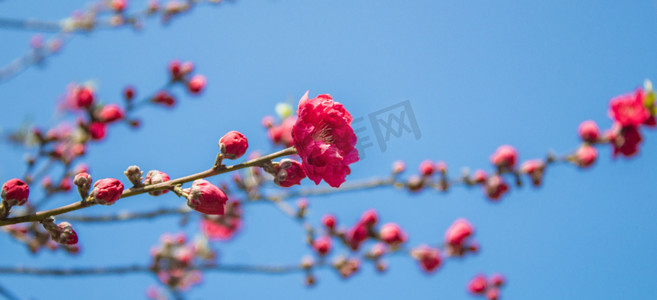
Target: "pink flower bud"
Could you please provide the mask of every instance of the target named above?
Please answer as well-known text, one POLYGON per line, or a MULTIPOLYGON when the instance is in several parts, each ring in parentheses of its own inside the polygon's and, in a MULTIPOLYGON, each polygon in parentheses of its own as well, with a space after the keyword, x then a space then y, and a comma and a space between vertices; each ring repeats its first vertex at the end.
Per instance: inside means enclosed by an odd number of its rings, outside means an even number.
POLYGON ((323 225, 324 226, 329 229, 332 230, 334 230, 337 223, 336 218, 334 215, 328 214, 324 216, 321 221, 323 225))
POLYGON ((493 289, 489 289, 486 293, 486 296, 487 300, 498 300, 499 298, 499 289, 497 288, 491 288, 493 289))
POLYGON ((405 242, 407 238, 406 235, 397 224, 393 223, 387 223, 382 226, 379 233, 381 240, 390 245, 397 245, 405 242))
POLYGON ((51 177, 47 176, 46 176, 41 180, 41 184, 44 189, 49 190, 52 188, 52 181, 51 177))
POLYGON ((95 122, 89 125, 89 132, 93 140, 101 140, 105 137, 106 133, 106 127, 105 123, 99 122, 95 122))
POLYGON ((346 239, 349 245, 352 250, 357 250, 362 242, 364 242, 369 236, 368 230, 366 224, 362 222, 358 222, 355 226, 348 230, 346 234, 346 239))
POLYGON ((447 164, 445 162, 441 161, 437 162, 435 165, 436 172, 437 171, 441 173, 446 173, 447 171, 447 164))
POLYGON ((71 182, 71 178, 69 177, 65 177, 63 178, 62 178, 59 184, 59 190, 64 191, 69 191, 71 188, 72 187, 71 182))
POLYGON ((123 91, 123 95, 125 99, 129 101, 133 99, 135 96, 135 88, 131 86, 126 86, 123 91))
POLYGON ((361 217, 361 222, 365 223, 366 225, 373 226, 377 223, 378 219, 378 215, 375 209, 370 209, 366 211, 365 211, 361 217))
POLYGON ((99 119, 103 122, 107 123, 111 123, 119 120, 123 118, 125 114, 122 108, 115 104, 108 104, 103 107, 99 114, 99 119))
POLYGON ((194 63, 190 61, 186 61, 181 64, 181 73, 186 75, 187 74, 191 73, 194 69, 194 63))
POLYGON ((505 284, 506 280, 506 278, 501 274, 492 274, 490 278, 490 283, 495 286, 499 287, 505 284))
POLYGON ((70 152, 73 157, 76 157, 84 155, 86 152, 86 148, 85 144, 77 143, 70 148, 70 152))
POLYGON ((175 98, 166 91, 160 91, 151 100, 153 103, 160 104, 167 107, 173 107, 175 104, 175 98))
POLYGON ((89 173, 83 172, 78 174, 74 177, 74 184, 80 188, 88 191, 91 187, 92 182, 92 178, 89 173))
POLYGON ((373 245, 369 252, 369 254, 375 257, 379 257, 383 255, 386 251, 386 245, 383 243, 377 243, 373 245))
POLYGON ((421 245, 411 251, 411 255, 419 262, 420 266, 425 272, 429 273, 433 272, 438 269, 441 265, 442 261, 439 249, 431 248, 425 245, 421 245))
POLYGON ((179 79, 182 74, 181 69, 180 61, 176 60, 174 60, 169 63, 169 71, 171 75, 174 79, 179 79))
POLYGON ((24 205, 27 201, 29 194, 29 186, 23 181, 19 179, 12 179, 6 182, 5 182, 2 188, 1 196, 5 205, 10 207, 15 205, 20 206, 24 205))
POLYGON ((480 275, 475 276, 468 284, 467 288, 469 292, 476 295, 483 294, 486 290, 486 285, 487 285, 485 276, 480 274, 480 275))
POLYGON ((508 145, 504 145, 499 147, 496 151, 491 157, 491 162, 495 165, 500 167, 504 167, 513 168, 516 163, 518 155, 516 149, 508 145))
POLYGON ((70 223, 66 222, 62 222, 58 224, 58 237, 56 242, 63 244, 69 245, 73 245, 78 243, 78 238, 77 234, 70 223))
MULTIPOLYGON (((166 173, 156 170, 152 170, 150 171, 149 171, 144 179, 143 184, 147 185, 156 184, 168 181, 170 180, 170 177, 166 173)), ((164 194, 168 192, 168 190, 160 190, 158 191, 152 191, 148 193, 153 196, 158 196, 164 194)))
POLYGON ((394 174, 399 174, 405 171, 406 167, 406 164, 402 161, 394 161, 392 169, 394 174))
POLYGON ((35 49, 39 49, 39 48, 43 47, 44 41, 43 42, 43 37, 41 34, 37 34, 33 36, 32 37, 30 40, 30 46, 35 49))
POLYGON ((306 175, 302 166, 299 162, 293 160, 287 159, 282 159, 279 165, 279 169, 275 175, 274 182, 278 185, 284 187, 289 187, 293 185, 298 185, 302 179, 306 178, 306 175))
POLYGON ((189 80, 188 85, 188 90, 193 94, 199 94, 204 88, 206 84, 206 80, 205 76, 201 75, 195 75, 189 80))
POLYGON ((110 8, 114 10, 116 12, 123 12, 125 9, 127 5, 127 0, 111 0, 110 4, 110 8))
POLYGON ((228 199, 224 192, 220 189, 206 180, 198 179, 193 182, 192 186, 188 191, 187 205, 191 208, 204 214, 217 215, 224 215, 224 206, 228 199))
POLYGON ((112 205, 121 197, 124 187, 122 183, 119 180, 111 178, 105 178, 107 179, 102 179, 95 182, 93 192, 92 190, 92 195, 96 203, 103 205, 112 205))
POLYGON ((486 172, 480 169, 479 169, 475 171, 472 177, 472 182, 477 183, 485 183, 487 179, 488 174, 487 176, 486 172))
POLYGON ((455 246, 462 246, 464 241, 473 234, 474 230, 473 226, 465 219, 461 218, 456 220, 447 230, 445 235, 445 239, 446 243, 455 246))
POLYGON ((261 121, 262 126, 266 128, 270 128, 273 126, 274 122, 274 117, 269 115, 264 117, 263 117, 261 121))
POLYGON ((322 236, 322 237, 315 239, 313 243, 313 247, 318 254, 322 256, 326 255, 330 252, 332 243, 331 238, 330 236, 322 236))
POLYGON ((248 147, 248 142, 245 136, 241 133, 237 131, 230 131, 221 138, 219 142, 219 146, 224 157, 228 159, 235 159, 239 158, 245 154, 248 147))
POLYGON ((84 173, 88 173, 89 171, 89 169, 87 165, 83 163, 81 163, 76 166, 73 173, 75 174, 84 173))
POLYGON ((509 189, 508 184, 504 181, 502 177, 498 175, 493 175, 487 179, 486 183, 484 187, 486 193, 488 197, 492 200, 499 200, 503 194, 505 194, 509 189))
POLYGON ((588 120, 581 123, 578 129, 579 135, 582 140, 587 142, 590 143, 595 143, 599 138, 601 134, 599 128, 595 122, 591 120, 588 120))
POLYGON ((532 180, 533 186, 538 186, 541 184, 543 176, 545 169, 545 163, 540 160, 530 160, 523 163, 520 168, 521 172, 529 175, 532 180))
POLYGON ((307 198, 301 198, 297 200, 297 205, 298 209, 303 210, 307 209, 308 205, 308 201, 307 198))
POLYGON ((80 108, 86 108, 90 107, 94 99, 94 95, 92 90, 86 87, 80 87, 75 93, 75 101, 74 103, 75 107, 80 108))
POLYGON ((584 145, 579 148, 575 154, 575 161, 577 165, 583 168, 587 168, 594 164, 597 158, 597 150, 593 147, 588 145, 584 145))
POLYGON ((433 174, 435 170, 433 162, 429 160, 425 160, 420 163, 419 170, 421 175, 425 176, 429 176, 433 174))

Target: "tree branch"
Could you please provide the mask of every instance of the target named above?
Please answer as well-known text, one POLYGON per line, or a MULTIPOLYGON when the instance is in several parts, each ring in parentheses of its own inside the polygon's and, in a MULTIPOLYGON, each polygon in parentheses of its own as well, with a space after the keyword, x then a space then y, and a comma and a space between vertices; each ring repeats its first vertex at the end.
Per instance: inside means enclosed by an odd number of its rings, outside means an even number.
MULTIPOLYGON (((200 179, 218 175, 250 167, 254 167, 277 158, 295 154, 297 150, 291 147, 283 150, 242 163, 222 168, 212 168, 208 170, 165 182, 136 188, 134 187, 123 191, 121 198, 125 198, 154 191, 170 189, 176 185, 185 183, 200 179)), ((7 218, 0 221, 0 226, 28 222, 40 221, 48 217, 60 215, 69 212, 77 210, 94 205, 96 205, 81 201, 73 203, 64 206, 19 217, 7 218)))

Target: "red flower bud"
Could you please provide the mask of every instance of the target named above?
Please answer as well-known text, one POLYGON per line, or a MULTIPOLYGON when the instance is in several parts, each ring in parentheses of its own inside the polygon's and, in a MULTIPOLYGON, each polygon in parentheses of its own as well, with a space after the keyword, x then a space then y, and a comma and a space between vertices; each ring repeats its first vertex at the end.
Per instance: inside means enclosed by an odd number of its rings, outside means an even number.
POLYGON ((126 100, 131 100, 134 98, 135 94, 135 88, 131 86, 126 86, 123 91, 123 95, 126 100))
POLYGON ((441 265, 442 261, 440 254, 440 250, 438 249, 431 248, 425 245, 423 245, 416 248, 411 251, 411 255, 419 262, 420 266, 425 272, 429 273, 433 272, 438 269, 441 265))
POLYGON ((116 12, 120 12, 124 11, 127 5, 127 0, 112 0, 110 3, 110 8, 114 10, 116 12))
POLYGON ((278 170, 275 176, 274 181, 277 185, 284 187, 291 187, 289 186, 300 184, 300 181, 306 177, 306 175, 302 166, 299 162, 292 160, 288 159, 284 159, 280 162, 278 170))
POLYGON ((174 60, 169 63, 169 71, 171 75, 174 79, 179 79, 181 75, 182 75, 180 62, 178 60, 174 60))
POLYGON ((92 195, 96 203, 103 205, 112 205, 121 197, 124 187, 122 183, 119 180, 111 178, 107 178, 99 180, 94 184, 94 188, 92 192, 92 195))
POLYGON ((313 243, 313 247, 318 254, 322 256, 326 255, 330 252, 332 243, 331 238, 330 236, 322 236, 322 237, 315 239, 313 243))
POLYGON ((206 80, 205 76, 201 75, 195 75, 189 80, 188 85, 188 90, 193 94, 198 94, 203 90, 206 85, 207 80, 206 80))
POLYGON ((502 167, 506 167, 513 168, 516 163, 518 155, 516 149, 511 146, 507 145, 503 145, 498 148, 494 154, 490 158, 492 163, 497 166, 502 167))
POLYGON ((188 194, 188 198, 187 205, 191 208, 204 214, 219 215, 224 215, 224 206, 228 199, 224 192, 219 188, 207 181, 202 179, 199 179, 194 181, 191 188, 187 190, 188 194))
POLYGON ((367 225, 372 226, 376 224, 378 220, 378 215, 376 211, 377 210, 371 209, 366 211, 365 211, 361 217, 361 222, 365 223, 367 225))
POLYGON ((173 107, 175 104, 175 98, 172 96, 166 91, 159 91, 154 97, 151 101, 157 104, 159 104, 163 105, 167 107, 173 107))
POLYGON ((530 160, 523 163, 520 168, 522 173, 529 175, 532 180, 533 186, 538 186, 541 184, 543 176, 545 169, 545 163, 540 160, 530 160))
POLYGON ((6 182, 5 182, 2 188, 1 196, 5 205, 10 206, 20 206, 26 203, 29 195, 29 187, 26 183, 19 179, 12 179, 6 182))
POLYGON ((429 160, 424 160, 426 161, 422 161, 419 167, 419 172, 420 170, 421 175, 425 176, 429 176, 433 174, 435 170, 434 164, 433 162, 429 160))
POLYGON ((487 195, 491 200, 499 200, 503 194, 505 194, 509 189, 508 184, 504 181, 502 177, 498 175, 493 175, 487 179, 484 188, 487 195))
POLYGON ((471 180, 475 183, 485 183, 487 179, 487 175, 485 171, 479 169, 474 172, 474 173, 471 180))
POLYGON ((495 286, 499 287, 505 284, 506 280, 506 278, 501 274, 492 274, 490 278, 490 283, 495 286))
POLYGON ((123 118, 125 114, 122 108, 115 104, 109 104, 105 106, 104 106, 100 112, 99 114, 99 118, 102 122, 109 123, 114 122, 123 118))
POLYGON ((406 235, 397 224, 393 223, 387 223, 382 226, 379 233, 381 240, 390 245, 397 245, 405 242, 407 238, 406 235))
POLYGON ((499 289, 497 288, 491 288, 493 289, 489 289, 486 293, 486 296, 487 300, 498 300, 499 298, 499 289))
POLYGON ((469 292, 476 295, 485 293, 487 283, 484 275, 477 275, 469 282, 467 288, 469 292))
POLYGON ((362 242, 364 242, 369 236, 368 230, 366 224, 362 222, 359 222, 346 232, 346 239, 349 245, 352 250, 357 250, 362 242))
POLYGON ((575 154, 575 161, 577 165, 583 168, 587 168, 595 163, 597 156, 597 150, 593 147, 588 145, 584 145, 579 148, 575 154))
POLYGON ((71 182, 71 178, 69 177, 65 177, 64 179, 63 177, 59 184, 59 189, 63 191, 69 191, 71 188, 72 187, 71 182))
POLYGON ((235 159, 239 158, 244 155, 248 147, 248 141, 245 136, 241 133, 237 131, 230 131, 221 138, 219 142, 219 146, 224 157, 228 159, 235 159))
POLYGON ((95 122, 89 125, 89 132, 93 140, 101 140, 105 137, 106 133, 106 125, 103 123, 99 122, 95 122))
POLYGON ((80 87, 75 93, 75 101, 74 103, 75 107, 80 108, 86 108, 90 107, 94 99, 94 95, 92 90, 86 87, 80 87))
POLYGON ((601 134, 600 135, 600 130, 596 123, 593 121, 589 120, 581 123, 578 129, 579 135, 582 140, 587 142, 590 143, 595 143, 599 138, 601 134))
POLYGON ((445 236, 445 241, 449 244, 455 246, 462 246, 463 242, 469 237, 473 234, 474 229, 472 225, 465 219, 461 218, 456 220, 447 230, 445 236))
POLYGON ((468 292, 473 293, 471 294, 479 295, 483 294, 486 290, 486 278, 485 276, 480 274, 480 275, 475 276, 468 284, 468 292))
POLYGON ((57 242, 63 244, 69 245, 73 245, 78 243, 78 236, 77 234, 70 223, 66 222, 62 222, 58 224, 58 235, 56 243, 57 242))
POLYGON ((322 218, 322 224, 327 228, 332 230, 335 229, 336 224, 337 222, 335 216, 328 214, 322 218))

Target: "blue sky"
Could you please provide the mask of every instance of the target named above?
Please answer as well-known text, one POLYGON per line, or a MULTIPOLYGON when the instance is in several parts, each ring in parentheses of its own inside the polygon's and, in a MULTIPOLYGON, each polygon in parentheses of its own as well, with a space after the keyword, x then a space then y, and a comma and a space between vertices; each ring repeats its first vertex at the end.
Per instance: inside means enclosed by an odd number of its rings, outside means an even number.
MULTIPOLYGON (((97 80, 99 96, 108 102, 121 102, 120 91, 127 84, 133 84, 143 94, 158 89, 167 78, 164 67, 172 59, 192 60, 209 81, 203 97, 191 98, 178 88, 181 104, 172 111, 152 107, 139 113, 144 125, 136 132, 124 126, 114 127, 106 141, 91 146, 86 157, 95 178, 120 177, 126 167, 135 163, 145 169, 161 169, 176 177, 206 169, 215 157, 217 139, 229 130, 239 130, 248 136, 251 149, 271 150, 259 120, 282 101, 295 102, 308 89, 311 95, 330 93, 358 118, 409 99, 423 137, 416 141, 410 134, 391 140, 385 153, 375 148, 366 148, 366 159, 354 165, 348 181, 386 174, 393 160, 404 159, 412 171, 422 159, 446 160, 453 175, 463 167, 490 169, 488 157, 502 143, 516 146, 522 160, 543 157, 549 149, 563 154, 578 147, 577 127, 582 120, 593 119, 604 129, 612 125, 607 116, 608 100, 639 86, 645 78, 657 78, 657 43, 652 36, 657 28, 657 11, 655 1, 419 1, 407 2, 357 1, 241 1, 213 7, 203 6, 165 26, 150 20, 141 33, 127 29, 99 31, 77 36, 42 67, 32 68, 0 86, 0 98, 6 105, 0 112, 0 129, 17 128, 27 117, 44 128, 60 121, 52 114, 58 97, 70 82, 97 80)), ((543 187, 515 189, 499 203, 491 204, 478 189, 455 188, 445 195, 427 192, 412 196, 401 190, 383 189, 310 199, 310 220, 316 224, 324 213, 335 213, 342 222, 351 224, 367 209, 376 207, 383 222, 396 222, 410 235, 409 245, 440 242, 447 227, 458 217, 468 218, 476 227, 483 252, 462 261, 450 261, 437 273, 426 277, 411 259, 404 257, 389 258, 390 272, 380 276, 369 264, 347 282, 328 270, 318 272, 318 286, 306 289, 301 274, 274 276, 212 273, 188 294, 190 299, 225 298, 393 298, 468 299, 464 286, 475 273, 503 272, 510 279, 502 294, 505 299, 654 299, 657 274, 657 242, 650 237, 657 233, 657 207, 652 192, 657 173, 652 166, 657 158, 657 134, 644 129, 645 141, 637 158, 612 160, 609 147, 600 148, 598 164, 586 171, 562 165, 549 169, 543 187)), ((196 231, 195 224, 180 228, 176 218, 168 217, 150 221, 115 224, 76 224, 84 250, 79 257, 47 252, 33 256, 5 234, 0 236, 1 266, 97 266, 149 263, 149 250, 162 232, 196 231)), ((230 243, 216 243, 221 263, 290 264, 311 252, 303 243, 303 229, 267 204, 246 207, 244 231, 230 243)), ((22 298, 115 299, 119 297, 141 298, 146 287, 156 282, 152 276, 140 275, 72 278, 0 276, 0 282, 22 298)), ((0 17, 58 20, 84 4, 83 0, 52 4, 41 1, 4 1, 0 3, 0 17)), ((94 207, 87 210, 94 214, 177 206, 181 201, 173 196, 155 198, 144 196, 122 200, 112 207, 94 207)), ((27 50, 32 32, 0 30, 0 63, 5 64, 27 50)), ((1 145, 0 177, 2 181, 24 174, 23 149, 1 145)), ((76 194, 53 199, 52 206, 76 201, 76 194)), ((141 1, 133 1, 131 7, 143 7, 141 1)))

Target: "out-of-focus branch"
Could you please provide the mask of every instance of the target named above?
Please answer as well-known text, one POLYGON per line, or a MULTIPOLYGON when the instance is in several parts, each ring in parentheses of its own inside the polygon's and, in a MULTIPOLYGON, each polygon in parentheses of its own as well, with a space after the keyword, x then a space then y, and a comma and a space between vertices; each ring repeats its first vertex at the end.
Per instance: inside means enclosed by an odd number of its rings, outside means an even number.
POLYGON ((41 20, 31 19, 22 20, 20 19, 0 18, 0 28, 7 29, 14 29, 31 31, 46 32, 60 32, 63 28, 61 22, 44 21, 41 20))
POLYGON ((10 300, 19 300, 20 298, 15 295, 6 288, 4 286, 0 285, 0 296, 3 296, 5 299, 10 300))
POLYGON ((45 21, 33 19, 24 19, 0 18, 0 29, 13 29, 55 33, 54 37, 12 61, 7 65, 0 68, 0 83, 16 76, 29 67, 41 63, 47 58, 60 50, 64 43, 76 33, 89 33, 101 29, 111 29, 127 27, 131 27, 137 30, 141 29, 146 19, 160 16, 163 23, 168 23, 172 17, 189 12, 192 8, 201 3, 216 4, 220 2, 216 0, 170 2, 166 5, 149 4, 146 8, 140 11, 129 13, 109 7, 109 2, 99 5, 92 5, 78 16, 57 21, 45 21))
MULTIPOLYGON (((23 275, 50 276, 75 276, 98 275, 117 275, 137 273, 148 273, 153 271, 149 266, 141 265, 127 265, 129 266, 107 267, 66 268, 43 268, 21 267, 0 267, 0 274, 23 275)), ((191 270, 196 270, 231 273, 277 274, 294 273, 302 270, 301 265, 258 265, 236 264, 228 264, 224 265, 202 265, 189 268, 191 270)))

